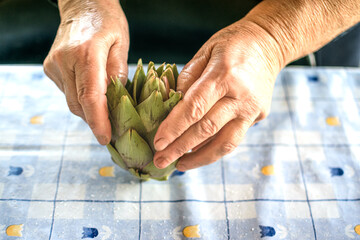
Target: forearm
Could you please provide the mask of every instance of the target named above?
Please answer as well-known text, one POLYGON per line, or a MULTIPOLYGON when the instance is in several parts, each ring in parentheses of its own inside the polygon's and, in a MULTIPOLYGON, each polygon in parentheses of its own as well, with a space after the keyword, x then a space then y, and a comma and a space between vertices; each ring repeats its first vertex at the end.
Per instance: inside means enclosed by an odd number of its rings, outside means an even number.
POLYGON ((280 65, 284 66, 288 63, 294 60, 318 49, 330 41, 344 31, 360 21, 360 0, 265 0, 255 7, 243 20, 251 22, 261 27, 278 45, 277 53, 279 58, 280 65))

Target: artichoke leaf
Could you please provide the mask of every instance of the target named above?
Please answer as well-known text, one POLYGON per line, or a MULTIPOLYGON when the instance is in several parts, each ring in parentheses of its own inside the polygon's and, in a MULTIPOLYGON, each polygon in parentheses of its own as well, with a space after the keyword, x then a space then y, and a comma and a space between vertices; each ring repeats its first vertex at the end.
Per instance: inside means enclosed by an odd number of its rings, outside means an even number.
POLYGON ((172 67, 173 74, 175 79, 175 86, 174 90, 176 90, 177 84, 177 80, 179 75, 178 70, 176 64, 173 64, 172 67))
POLYGON ((167 87, 166 87, 165 83, 158 78, 157 79, 159 83, 159 89, 162 95, 164 101, 168 99, 169 91, 168 92, 169 88, 167 87))
POLYGON ((171 68, 167 68, 162 74, 160 77, 160 79, 166 78, 169 84, 170 88, 170 89, 174 89, 176 88, 174 75, 172 70, 171 68))
POLYGON ((180 92, 176 92, 172 90, 171 90, 169 94, 170 98, 168 100, 164 102, 164 107, 166 110, 168 114, 173 108, 182 98, 182 93, 180 92))
POLYGON ((137 173, 136 169, 132 168, 130 168, 128 169, 131 174, 138 178, 140 178, 140 176, 138 172, 137 173))
POLYGON ((106 97, 107 95, 107 102, 109 110, 110 111, 111 111, 116 107, 119 102, 119 100, 117 97, 119 90, 120 86, 119 85, 120 81, 116 78, 114 80, 111 76, 111 81, 107 88, 106 97))
POLYGON ((125 85, 125 88, 128 90, 130 88, 132 81, 131 83, 130 79, 127 79, 127 81, 125 85))
POLYGON ((169 96, 170 90, 172 90, 170 87, 169 83, 166 77, 162 77, 160 82, 164 84, 164 86, 166 93, 166 98, 163 99, 166 100, 167 100, 169 96))
POLYGON ((136 72, 135 73, 133 80, 133 99, 136 106, 138 103, 138 99, 139 99, 142 88, 143 85, 146 78, 145 73, 143 69, 142 61, 143 60, 139 59, 136 72))
POLYGON ((154 145, 154 138, 156 134, 158 128, 159 127, 155 128, 151 131, 146 133, 145 138, 153 152, 154 154, 156 151, 154 145))
POLYGON ((117 127, 116 130, 116 135, 119 136, 123 135, 127 130, 131 128, 136 130, 141 136, 145 136, 146 132, 145 126, 144 125, 138 113, 132 104, 129 97, 125 95, 121 97, 120 102, 117 107, 118 108, 115 108, 112 115, 111 114, 112 119, 111 119, 117 127))
POLYGON ((167 63, 169 64, 166 64, 165 70, 171 68, 172 68, 171 64, 167 63))
POLYGON ((150 179, 150 175, 148 174, 144 174, 138 171, 138 169, 136 169, 130 168, 129 171, 131 174, 142 180, 146 181, 150 179))
POLYGON ((151 79, 155 77, 158 77, 157 73, 154 69, 150 69, 150 70, 146 76, 146 78, 145 83, 151 79))
POLYGON ((109 117, 111 125, 112 135, 112 141, 116 141, 119 136, 120 131, 119 130, 119 125, 117 120, 118 118, 118 113, 121 107, 120 106, 121 99, 125 96, 127 96, 126 97, 130 103, 131 107, 134 109, 133 104, 134 106, 134 103, 130 95, 126 89, 121 83, 120 81, 112 81, 108 87, 108 89, 106 94, 108 102, 109 113, 109 117), (112 105, 117 104, 114 106, 112 105))
POLYGON ((126 90, 127 88, 128 93, 133 93, 134 82, 132 81, 129 82, 131 83, 126 85, 126 90))
POLYGON ((153 131, 152 130, 157 128, 166 116, 168 112, 165 109, 161 93, 157 90, 153 91, 151 95, 136 107, 137 112, 138 112, 143 123, 147 131, 148 132, 153 131))
POLYGON ((144 139, 133 129, 129 129, 128 131, 121 136, 119 138, 115 143, 115 147, 121 157, 128 168, 132 168, 137 169, 140 171, 147 165, 152 162, 153 156, 152 151, 144 139))
POLYGON ((172 89, 170 89, 169 96, 170 99, 176 92, 172 89))
POLYGON ((128 168, 123 160, 119 154, 116 150, 111 144, 107 144, 106 146, 112 157, 112 160, 118 165, 122 168, 126 170, 128 170, 128 168))
POLYGON ((121 97, 126 96, 127 96, 132 105, 135 106, 135 103, 131 96, 125 87, 120 83, 121 85, 120 84, 120 89, 117 97, 119 100, 117 101, 120 101, 121 97))
POLYGON ((118 130, 118 126, 115 120, 115 118, 114 120, 112 114, 109 114, 109 118, 111 125, 111 130, 112 134, 111 139, 111 143, 116 143, 114 142, 118 139, 119 135, 117 134, 118 130))
POLYGON ((161 76, 164 70, 165 64, 165 62, 159 66, 156 70, 156 71, 159 77, 160 76, 161 76))
POLYGON ((144 174, 148 173, 151 177, 157 180, 163 181, 168 179, 168 178, 176 169, 176 165, 178 161, 175 161, 172 163, 167 167, 163 169, 158 169, 154 164, 152 160, 142 171, 144 174))
POLYGON ((150 70, 155 70, 155 66, 154 62, 150 61, 148 65, 147 72, 148 74, 150 70))
POLYGON ((153 91, 159 91, 160 89, 160 82, 159 78, 157 78, 154 74, 153 77, 147 81, 145 83, 142 89, 139 100, 139 104, 141 103, 151 95, 153 91))
POLYGON ((115 141, 120 135, 118 134, 119 130, 119 127, 117 123, 117 114, 120 103, 122 96, 127 96, 132 106, 134 103, 130 95, 126 89, 121 83, 118 79, 112 79, 112 81, 108 87, 106 95, 107 96, 109 113, 109 117, 111 125, 112 135, 112 141, 115 141))
POLYGON ((106 95, 108 100, 107 100, 110 113, 116 108, 120 101, 121 97, 125 95, 129 97, 131 104, 134 105, 134 102, 126 88, 123 85, 117 77, 116 79, 112 79, 112 80, 107 89, 106 95))

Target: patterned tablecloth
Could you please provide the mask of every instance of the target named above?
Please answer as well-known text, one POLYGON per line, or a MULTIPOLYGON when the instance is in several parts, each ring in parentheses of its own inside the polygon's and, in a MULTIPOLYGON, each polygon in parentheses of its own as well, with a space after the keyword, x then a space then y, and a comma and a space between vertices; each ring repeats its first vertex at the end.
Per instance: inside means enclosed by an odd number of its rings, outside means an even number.
MULTIPOLYGON (((44 74, 41 66, 0 66, 0 239, 59 239, 63 240, 82 239, 180 239, 195 238, 220 240, 227 239, 360 239, 360 69, 322 68, 289 68, 282 71, 277 80, 270 116, 249 130, 244 141, 234 152, 211 165, 184 173, 177 172, 166 182, 151 181, 141 182, 113 164, 105 147, 99 145, 86 124, 69 112, 63 95, 44 74)), ((130 77, 135 72, 131 66, 130 77)))

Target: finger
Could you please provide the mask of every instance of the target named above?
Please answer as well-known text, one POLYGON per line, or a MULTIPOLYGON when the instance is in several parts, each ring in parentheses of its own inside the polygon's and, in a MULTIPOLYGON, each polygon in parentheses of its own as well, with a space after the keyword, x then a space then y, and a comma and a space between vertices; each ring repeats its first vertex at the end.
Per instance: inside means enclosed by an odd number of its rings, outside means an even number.
POLYGON ((223 156, 233 151, 240 143, 245 135, 246 132, 251 125, 252 121, 246 121, 239 119, 235 119, 226 125, 216 136, 213 140, 203 147, 197 151, 184 155, 179 161, 176 167, 180 171, 184 171, 196 168, 210 164, 216 161, 223 156))
POLYGON ((199 50, 195 56, 187 63, 180 73, 177 82, 177 90, 186 93, 187 91, 194 82, 198 79, 199 79, 203 72, 206 67, 210 57, 211 53, 206 53, 209 51, 207 51, 204 46, 203 48, 199 50))
POLYGON ((128 57, 128 45, 123 44, 117 42, 110 48, 107 61, 107 67, 106 65, 108 80, 112 77, 117 76, 123 84, 124 85, 125 85, 127 81, 128 71, 127 61, 128 57))
POLYGON ((64 87, 62 82, 61 75, 62 75, 58 68, 53 62, 50 58, 52 57, 48 56, 47 56, 43 63, 43 68, 44 72, 56 85, 63 93, 64 91, 64 87))
MULTIPOLYGON (((76 81, 77 93, 79 102, 81 105, 85 115, 86 121, 96 137, 99 143, 104 145, 109 143, 111 136, 111 128, 108 116, 106 95, 105 95, 107 87, 106 76, 107 78, 106 69, 106 62, 108 57, 107 52, 102 49, 104 51, 96 51, 84 54, 87 56, 80 58, 82 61, 75 66, 76 81)), ((100 47, 98 46, 93 46, 88 49, 95 49, 100 47)))
POLYGON ((69 108, 69 109, 73 114, 78 116, 81 117, 86 123, 86 120, 82 107, 78 101, 77 90, 75 80, 75 74, 73 71, 69 70, 64 70, 62 76, 63 74, 63 79, 64 93, 66 97, 67 104, 69 108))
POLYGON ((203 76, 192 85, 185 95, 183 100, 177 104, 160 126, 155 136, 154 141, 155 148, 158 152, 164 149, 192 125, 201 119, 213 106, 218 100, 225 96, 227 87, 220 81, 219 76, 211 73, 213 72, 205 70, 203 76))
POLYGON ((225 97, 218 101, 210 111, 199 121, 193 125, 171 144, 167 148, 160 152, 157 152, 154 157, 154 161, 155 165, 159 168, 164 168, 186 153, 190 150, 216 134, 220 129, 233 119, 237 117, 238 113, 238 106, 237 102, 233 99, 225 97))
POLYGON ((194 152, 201 148, 208 143, 214 138, 214 136, 212 137, 207 139, 203 142, 198 145, 192 149, 192 152, 194 152))

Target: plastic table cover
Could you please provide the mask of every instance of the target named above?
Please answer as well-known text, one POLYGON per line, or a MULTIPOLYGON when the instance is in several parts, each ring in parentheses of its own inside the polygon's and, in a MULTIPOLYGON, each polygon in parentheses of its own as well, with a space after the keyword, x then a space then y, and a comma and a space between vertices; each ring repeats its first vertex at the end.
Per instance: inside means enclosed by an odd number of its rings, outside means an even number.
MULTIPOLYGON (((287 68, 280 73, 275 86, 271 112, 267 119, 250 128, 242 144, 233 152, 211 165, 184 173, 175 172, 167 182, 150 181, 141 182, 113 164, 105 147, 99 145, 86 124, 68 110, 64 96, 44 74, 41 66, 4 66, 0 67, 0 239, 128 239, 244 239, 360 239, 360 70, 339 68, 287 68)), ((129 77, 133 75, 135 68, 131 65, 129 77)))

